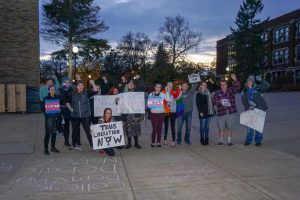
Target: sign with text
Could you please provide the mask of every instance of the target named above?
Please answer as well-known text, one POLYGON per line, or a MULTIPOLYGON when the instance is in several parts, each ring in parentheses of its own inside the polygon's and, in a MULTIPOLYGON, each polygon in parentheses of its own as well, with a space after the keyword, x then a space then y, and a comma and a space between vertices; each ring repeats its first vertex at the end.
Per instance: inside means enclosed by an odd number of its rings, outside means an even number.
POLYGON ((125 93, 122 93, 118 95, 120 97, 120 101, 118 103, 118 109, 119 113, 126 114, 145 114, 145 99, 144 92, 129 92, 125 93))
POLYGON ((118 107, 115 100, 119 96, 115 95, 95 95, 94 97, 93 95, 94 101, 94 116, 98 117, 102 117, 105 108, 111 108, 112 110, 112 115, 115 116, 120 116, 120 114, 118 111, 118 107))
POLYGON ((240 124, 244 125, 255 130, 260 132, 261 134, 263 131, 265 122, 266 112, 263 111, 258 109, 253 109, 255 110, 250 110, 242 112, 240 115, 240 124))
POLYGON ((56 114, 60 112, 60 100, 58 99, 55 99, 51 100, 45 100, 45 113, 48 114, 56 114))
POLYGON ((116 147, 125 145, 125 142, 123 128, 122 122, 114 122, 110 123, 105 123, 101 124, 91 125, 91 132, 93 143, 93 148, 94 150, 101 149, 116 147))
POLYGON ((150 107, 150 109, 152 108, 156 109, 154 108, 158 109, 163 108, 163 97, 154 97, 150 96, 149 98, 148 96, 147 105, 149 109, 150 107))
POLYGON ((189 76, 188 74, 189 83, 196 83, 201 81, 200 75, 198 74, 190 74, 189 76))

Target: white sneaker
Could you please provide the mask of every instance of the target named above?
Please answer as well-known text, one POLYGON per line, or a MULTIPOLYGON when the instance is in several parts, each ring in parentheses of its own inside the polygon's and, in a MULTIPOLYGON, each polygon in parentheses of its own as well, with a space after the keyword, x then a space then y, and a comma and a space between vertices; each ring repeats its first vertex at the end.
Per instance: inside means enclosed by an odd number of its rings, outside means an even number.
POLYGON ((175 147, 175 142, 172 142, 171 145, 171 147, 175 147))
POLYGON ((166 139, 165 141, 164 139, 164 145, 167 145, 168 144, 166 139))
POLYGON ((74 149, 75 150, 81 151, 82 149, 77 146, 75 146, 74 149))

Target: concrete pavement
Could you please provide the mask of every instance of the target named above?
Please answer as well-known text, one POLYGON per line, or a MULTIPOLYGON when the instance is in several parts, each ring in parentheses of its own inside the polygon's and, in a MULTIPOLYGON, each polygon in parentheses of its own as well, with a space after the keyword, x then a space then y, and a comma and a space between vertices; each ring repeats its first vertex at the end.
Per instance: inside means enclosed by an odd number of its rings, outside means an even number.
MULTIPOLYGON (((116 157, 110 158, 90 151, 84 134, 82 134, 83 148, 81 152, 69 150, 63 147, 63 137, 57 138, 58 148, 63 153, 44 156, 42 143, 44 132, 44 122, 42 114, 24 115, 0 115, 0 199, 53 199, 57 200, 78 199, 127 199, 148 200, 167 199, 190 199, 217 200, 221 199, 236 200, 295 200, 300 199, 300 122, 300 93, 270 93, 265 95, 270 107, 265 128, 265 141, 262 147, 251 146, 247 147, 242 146, 245 134, 245 128, 237 124, 233 141, 237 148, 217 147, 213 144, 217 142, 217 129, 215 119, 211 123, 211 146, 200 146, 199 139, 199 129, 197 113, 194 112, 192 136, 192 146, 184 145, 174 147, 164 146, 160 149, 150 149, 150 138, 151 126, 149 121, 143 127, 143 135, 141 139, 143 150, 134 149, 118 151, 116 157)), ((238 110, 242 111, 240 103, 238 110)), ((238 96, 236 102, 240 102, 238 96)))

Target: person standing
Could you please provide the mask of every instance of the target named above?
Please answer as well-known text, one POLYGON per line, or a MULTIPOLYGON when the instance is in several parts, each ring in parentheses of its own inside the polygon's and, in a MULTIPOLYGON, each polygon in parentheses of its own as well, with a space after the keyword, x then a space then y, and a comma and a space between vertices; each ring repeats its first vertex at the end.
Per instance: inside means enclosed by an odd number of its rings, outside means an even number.
POLYGON ((187 84, 186 82, 182 84, 182 94, 180 98, 177 102, 177 110, 178 124, 177 129, 178 127, 177 138, 177 144, 180 145, 182 141, 182 127, 185 121, 186 128, 186 132, 184 138, 185 143, 191 146, 190 137, 191 128, 192 120, 193 105, 194 95, 195 93, 197 88, 196 84, 193 84, 190 90, 187 89, 189 89, 188 82, 187 84))
POLYGON ((176 123, 176 100, 180 98, 181 92, 181 86, 178 87, 177 90, 174 90, 173 88, 173 84, 172 82, 168 82, 163 93, 164 93, 166 97, 164 101, 164 109, 165 113, 164 126, 164 145, 167 145, 167 137, 168 133, 169 123, 170 122, 172 136, 172 140, 171 147, 175 147, 176 133, 175 127, 176 123))
POLYGON ((165 94, 161 92, 162 85, 160 83, 156 83, 154 88, 154 92, 150 93, 148 97, 148 101, 150 99, 157 101, 155 102, 161 102, 161 105, 156 105, 152 107, 150 107, 150 119, 152 124, 152 128, 151 147, 156 147, 160 148, 161 146, 161 141, 162 127, 164 120, 165 116, 163 104, 163 101, 166 100, 166 96, 165 94), (157 144, 154 143, 158 142, 157 143, 157 144))
MULTIPOLYGON (((253 76, 249 76, 245 84, 245 86, 242 93, 241 99, 243 104, 245 108, 245 110, 252 110, 256 108, 257 109, 265 111, 269 108, 261 92, 263 92, 263 89, 268 89, 268 86, 264 86, 269 84, 270 83, 264 84, 264 80, 259 84, 255 84, 255 77, 253 76)), ((251 128, 247 127, 247 134, 244 145, 247 146, 251 144, 254 138, 255 144, 257 146, 261 146, 263 138, 263 133, 262 133, 251 128)))
POLYGON ((59 150, 56 149, 55 145, 56 139, 57 125, 56 121, 60 112, 60 101, 59 96, 56 95, 56 91, 55 86, 50 85, 48 88, 48 94, 43 100, 42 105, 42 109, 44 113, 45 119, 45 127, 44 148, 44 154, 46 155, 50 155, 48 148, 50 138, 51 136, 51 152, 60 153, 59 150))
POLYGON ((220 85, 221 89, 214 94, 213 99, 214 104, 217 108, 217 120, 219 131, 219 137, 220 141, 216 145, 220 146, 224 144, 224 140, 225 132, 227 133, 228 141, 227 145, 230 147, 234 147, 234 145, 231 140, 232 139, 233 129, 233 124, 235 123, 235 119, 234 118, 236 113, 238 112, 236 106, 235 95, 238 91, 240 88, 240 82, 237 78, 235 74, 232 74, 231 77, 233 81, 233 86, 229 87, 227 82, 224 78, 220 81, 220 85))
POLYGON ((90 80, 90 84, 92 85, 93 89, 92 91, 87 91, 84 89, 84 85, 82 81, 80 79, 76 84, 76 88, 75 92, 72 93, 72 96, 66 104, 71 113, 72 121, 71 119, 73 133, 72 134, 72 148, 70 149, 81 150, 79 147, 81 145, 80 142, 80 125, 81 123, 86 134, 90 146, 92 149, 92 138, 90 133, 91 117, 91 110, 89 101, 89 97, 98 91, 95 84, 93 80, 90 80))
POLYGON ((200 143, 203 145, 209 145, 209 127, 211 119, 215 114, 215 111, 213 105, 212 97, 210 92, 207 87, 207 83, 205 82, 200 82, 199 86, 199 90, 197 94, 196 95, 196 103, 199 114, 200 124, 200 143))

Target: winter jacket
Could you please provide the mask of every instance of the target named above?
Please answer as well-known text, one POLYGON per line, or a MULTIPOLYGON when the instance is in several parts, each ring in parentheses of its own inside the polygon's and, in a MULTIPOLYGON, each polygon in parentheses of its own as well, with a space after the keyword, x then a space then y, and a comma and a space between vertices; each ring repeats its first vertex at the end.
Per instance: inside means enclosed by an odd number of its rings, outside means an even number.
POLYGON ((211 101, 211 110, 209 114, 209 98, 207 94, 200 92, 199 91, 196 95, 196 104, 199 114, 199 118, 202 119, 214 116, 215 115, 215 111, 213 105, 212 98, 211 101), (200 113, 203 113, 203 117, 200 116, 200 113))
POLYGON ((91 110, 90 106, 89 97, 93 95, 95 93, 91 92, 83 91, 85 92, 79 93, 77 92, 73 92, 70 99, 69 98, 68 103, 70 103, 72 108, 73 108, 73 112, 71 114, 72 118, 84 118, 91 117, 91 110))
MULTIPOLYGON (((52 101, 50 100, 55 100, 53 101, 58 100, 56 101, 60 102, 60 97, 58 95, 54 95, 54 97, 52 97, 48 92, 48 95, 43 99, 42 106, 42 112, 44 112, 45 117, 58 117, 59 113, 46 113, 46 107, 45 109, 46 103, 47 99, 48 100, 52 101)), ((60 110, 60 106, 59 104, 59 108, 60 110)))
POLYGON ((260 90, 255 84, 253 88, 251 88, 245 87, 242 93, 241 99, 243 104, 245 108, 245 110, 247 110, 255 108, 265 111, 268 109, 268 106, 263 96, 260 92, 260 90))

